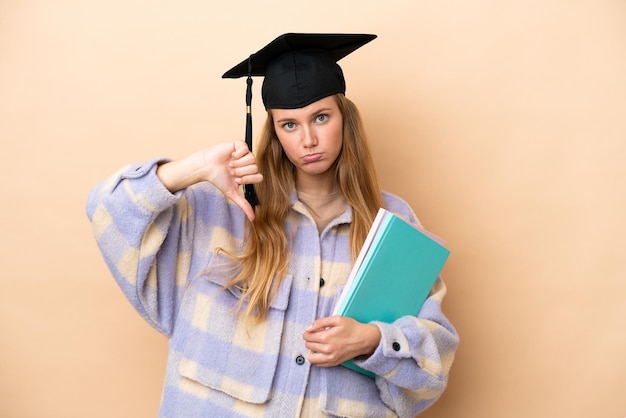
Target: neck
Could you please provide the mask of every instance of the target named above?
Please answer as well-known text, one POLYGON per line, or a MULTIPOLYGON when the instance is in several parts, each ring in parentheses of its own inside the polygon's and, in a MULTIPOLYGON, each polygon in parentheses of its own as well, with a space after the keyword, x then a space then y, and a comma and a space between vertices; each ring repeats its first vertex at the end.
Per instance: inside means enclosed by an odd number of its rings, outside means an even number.
POLYGON ((337 185, 330 169, 328 172, 322 175, 308 176, 297 173, 295 182, 296 188, 299 191, 310 194, 325 195, 329 195, 337 191, 337 185))

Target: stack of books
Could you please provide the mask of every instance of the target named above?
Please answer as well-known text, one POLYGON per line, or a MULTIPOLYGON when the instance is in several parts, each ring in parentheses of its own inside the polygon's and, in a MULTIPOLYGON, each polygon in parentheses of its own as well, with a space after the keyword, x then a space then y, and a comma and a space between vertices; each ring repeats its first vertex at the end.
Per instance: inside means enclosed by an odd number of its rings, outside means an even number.
MULTIPOLYGON (((390 323, 405 315, 417 316, 449 255, 450 251, 444 247, 442 239, 420 228, 415 227, 389 211, 381 208, 378 213, 348 278, 344 289, 337 302, 334 314, 350 317, 362 323, 377 321, 390 323)), ((373 378, 373 374, 348 361, 342 365, 373 378)))

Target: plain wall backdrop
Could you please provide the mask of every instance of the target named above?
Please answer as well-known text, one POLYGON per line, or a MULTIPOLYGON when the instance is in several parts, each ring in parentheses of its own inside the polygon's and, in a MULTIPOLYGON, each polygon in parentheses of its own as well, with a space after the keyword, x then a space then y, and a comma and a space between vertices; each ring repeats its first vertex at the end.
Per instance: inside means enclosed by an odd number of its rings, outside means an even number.
MULTIPOLYGON (((97 251, 84 210, 88 192, 98 181, 124 165, 158 156, 178 157, 217 142, 244 138, 245 80, 221 80, 222 73, 283 32, 358 32, 379 34, 379 38, 341 62, 348 82, 347 94, 360 108, 368 130, 382 187, 407 199, 427 228, 446 239, 452 254, 443 272, 449 291, 443 307, 462 337, 446 394, 423 417, 506 418, 524 417, 619 418, 626 416, 626 268, 623 255, 626 219, 626 4, 623 0, 317 1, 260 0, 239 2, 116 0, 1 0, 0 5, 0 214, 0 416, 10 418, 156 417, 166 360, 167 340, 143 322, 122 296, 97 251)), ((265 117, 256 80, 254 103, 255 133, 265 117)))

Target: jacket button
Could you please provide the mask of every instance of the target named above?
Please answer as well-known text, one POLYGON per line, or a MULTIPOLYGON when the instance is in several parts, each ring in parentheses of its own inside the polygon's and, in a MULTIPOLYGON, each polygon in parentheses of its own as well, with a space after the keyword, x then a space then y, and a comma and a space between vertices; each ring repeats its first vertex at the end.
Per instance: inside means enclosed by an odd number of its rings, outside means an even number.
POLYGON ((399 343, 397 342, 393 342, 392 346, 393 350, 397 352, 398 351, 402 348, 401 347, 399 343))
POLYGON ((305 360, 305 359, 302 355, 298 355, 295 360, 298 365, 300 365, 304 364, 305 360))
POLYGON ((320 288, 324 286, 325 282, 323 278, 320 278, 319 284, 320 288))

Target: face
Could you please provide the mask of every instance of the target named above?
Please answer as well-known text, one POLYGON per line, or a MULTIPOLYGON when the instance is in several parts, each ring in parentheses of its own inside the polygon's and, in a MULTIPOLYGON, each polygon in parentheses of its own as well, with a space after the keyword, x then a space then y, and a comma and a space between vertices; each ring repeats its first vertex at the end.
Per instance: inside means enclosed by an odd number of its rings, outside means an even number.
POLYGON ((296 185, 305 183, 326 182, 333 181, 330 170, 341 151, 343 136, 343 117, 333 96, 329 96, 302 108, 296 109, 272 109, 275 132, 287 156, 296 168, 296 185))

